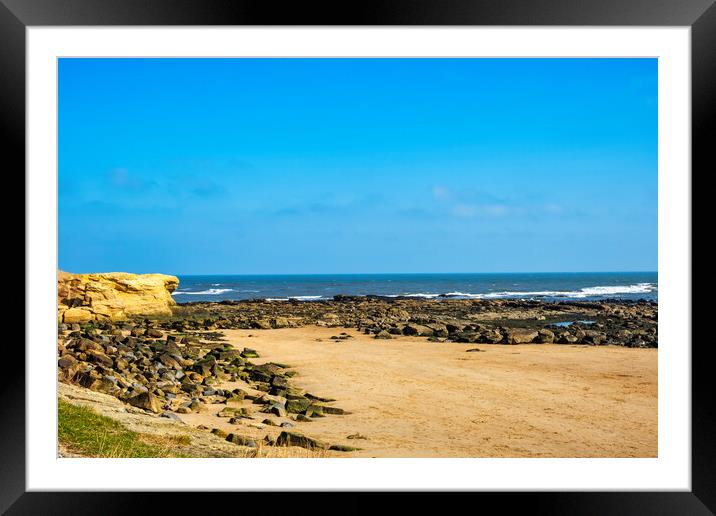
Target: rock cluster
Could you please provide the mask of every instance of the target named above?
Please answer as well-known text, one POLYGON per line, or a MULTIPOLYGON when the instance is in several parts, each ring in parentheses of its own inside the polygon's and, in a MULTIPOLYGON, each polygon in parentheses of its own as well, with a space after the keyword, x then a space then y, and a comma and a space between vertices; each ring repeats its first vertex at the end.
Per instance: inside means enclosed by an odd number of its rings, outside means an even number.
POLYGON ((263 329, 295 327, 313 324, 321 326, 357 328, 380 339, 389 339, 399 335, 426 337, 431 340, 470 343, 516 344, 535 343, 585 344, 592 345, 610 344, 632 347, 657 347, 658 307, 656 303, 609 300, 600 303, 588 302, 550 302, 519 300, 479 300, 383 298, 372 296, 359 297, 337 296, 333 300, 309 302, 290 301, 284 302, 256 300, 213 303, 186 303, 176 307, 175 312, 180 318, 175 324, 177 329, 217 329, 222 328, 263 329))
POLYGON ((138 316, 162 316, 167 317, 172 315, 172 307, 176 304, 171 295, 178 285, 179 281, 177 277, 160 274, 101 273, 95 274, 74 274, 58 271, 58 321, 66 323, 79 323, 98 320, 108 320, 119 321, 138 316))
MULTIPOLYGON (((296 374, 288 365, 276 363, 254 364, 249 358, 259 358, 257 351, 247 348, 239 350, 222 341, 213 333, 178 334, 161 328, 171 323, 146 320, 139 322, 113 323, 109 321, 84 324, 60 324, 58 344, 58 376, 60 380, 114 396, 134 407, 167 417, 177 418, 176 413, 202 412, 210 404, 224 404, 217 417, 228 418, 230 423, 261 421, 252 423, 256 429, 267 425, 289 428, 296 422, 309 422, 318 417, 346 413, 341 409, 328 404, 335 400, 314 395, 291 385, 290 378, 296 374), (227 382, 239 382, 248 388, 221 388, 227 382), (279 424, 274 418, 284 419, 279 424)), ((257 446, 255 439, 235 434, 224 435, 228 441, 245 446, 257 446)), ((264 444, 292 445, 293 441, 281 438, 274 442, 268 436, 264 444)), ((294 440, 299 446, 314 447, 308 437, 294 440)))

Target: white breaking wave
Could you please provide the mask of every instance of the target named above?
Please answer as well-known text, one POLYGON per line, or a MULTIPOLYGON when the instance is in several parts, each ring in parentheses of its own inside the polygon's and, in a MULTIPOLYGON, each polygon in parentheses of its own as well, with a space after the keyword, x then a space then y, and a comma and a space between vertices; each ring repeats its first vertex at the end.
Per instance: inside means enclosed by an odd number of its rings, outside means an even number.
POLYGON ((582 292, 587 295, 607 295, 625 293, 647 293, 655 290, 653 284, 649 283, 640 283, 635 285, 623 286, 599 286, 582 289, 582 292))
POLYGON ((477 294, 454 292, 444 294, 445 297, 452 297, 472 299, 484 299, 514 297, 531 297, 535 296, 548 297, 583 298, 588 297, 618 295, 616 294, 647 293, 652 292, 657 289, 655 285, 651 283, 640 283, 631 285, 603 286, 586 287, 576 291, 533 291, 529 292, 511 291, 496 292, 477 294))
POLYGON ((294 296, 279 298, 266 298, 265 301, 288 301, 291 299, 302 301, 318 300, 324 297, 320 295, 305 295, 303 296, 294 296))
MULTIPOLYGON (((605 297, 623 294, 638 294, 654 292, 658 290, 656 283, 638 283, 630 285, 600 286, 585 287, 578 290, 568 291, 554 291, 550 290, 534 291, 505 291, 481 293, 467 293, 458 291, 441 294, 431 293, 415 293, 389 294, 383 296, 394 298, 400 297, 432 299, 442 297, 464 299, 486 299, 544 297, 569 298, 579 299, 589 297, 605 297)), ((256 290, 239 290, 228 288, 211 288, 203 291, 176 291, 171 295, 218 295, 233 291, 237 292, 252 293, 260 292, 256 290)), ((268 301, 287 301, 291 299, 302 301, 310 301, 331 298, 321 295, 303 295, 299 296, 277 297, 264 298, 268 301)))
POLYGON ((386 295, 383 297, 408 297, 429 298, 435 298, 440 296, 440 294, 424 293, 406 293, 404 294, 386 295))
POLYGON ((217 295, 235 290, 230 288, 218 289, 213 288, 208 290, 192 292, 186 291, 176 291, 171 294, 173 295, 217 295))

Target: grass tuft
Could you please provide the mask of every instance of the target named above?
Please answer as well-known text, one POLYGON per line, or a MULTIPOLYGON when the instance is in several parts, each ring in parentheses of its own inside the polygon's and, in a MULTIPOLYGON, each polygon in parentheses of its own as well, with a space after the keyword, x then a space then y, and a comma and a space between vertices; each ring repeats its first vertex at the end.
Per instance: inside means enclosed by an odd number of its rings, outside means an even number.
POLYGON ((130 431, 119 422, 108 417, 98 414, 89 408, 71 404, 63 400, 58 400, 58 441, 71 452, 90 457, 115 458, 144 458, 187 457, 180 448, 191 443, 190 437, 185 435, 171 436, 157 436, 130 431))

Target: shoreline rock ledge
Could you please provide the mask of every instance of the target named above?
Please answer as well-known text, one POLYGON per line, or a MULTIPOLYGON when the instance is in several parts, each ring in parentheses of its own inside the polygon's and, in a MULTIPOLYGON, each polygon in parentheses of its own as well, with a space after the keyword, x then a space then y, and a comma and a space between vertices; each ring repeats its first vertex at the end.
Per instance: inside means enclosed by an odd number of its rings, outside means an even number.
POLYGON ((160 274, 135 274, 119 272, 104 273, 74 274, 58 270, 58 323, 80 323, 99 320, 121 321, 134 316, 172 316, 171 308, 177 304, 170 294, 178 287, 179 281, 176 276, 160 274))

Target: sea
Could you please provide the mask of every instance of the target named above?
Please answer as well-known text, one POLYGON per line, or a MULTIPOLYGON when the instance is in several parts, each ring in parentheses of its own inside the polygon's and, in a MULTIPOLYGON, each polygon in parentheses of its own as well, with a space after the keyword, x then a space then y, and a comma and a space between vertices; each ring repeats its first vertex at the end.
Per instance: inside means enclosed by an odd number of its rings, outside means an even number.
POLYGON ((337 295, 371 295, 391 297, 474 299, 529 299, 547 301, 579 300, 584 301, 597 301, 606 299, 658 301, 658 272, 587 272, 581 273, 471 273, 415 274, 331 274, 309 275, 195 275, 179 276, 180 284, 173 296, 178 303, 208 301, 263 299, 281 301, 292 299, 307 302, 331 299, 337 295))

